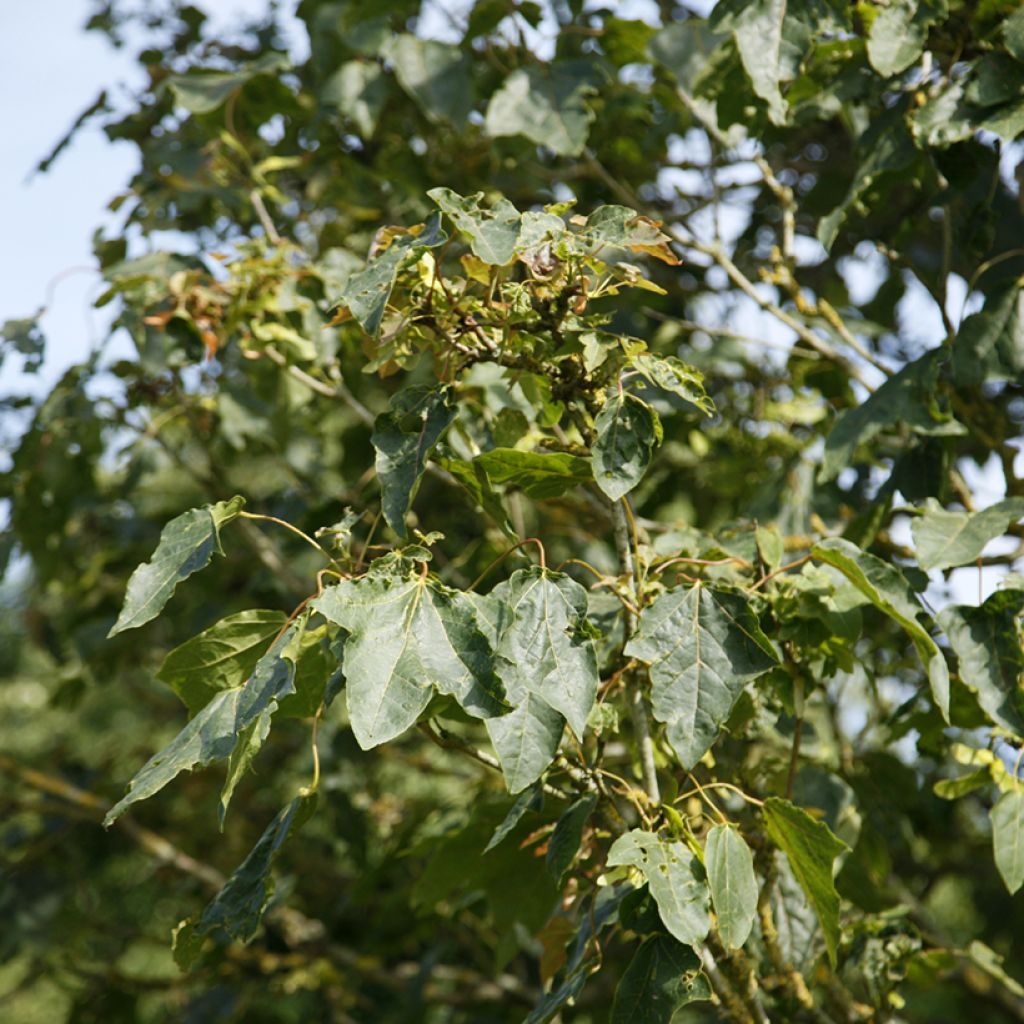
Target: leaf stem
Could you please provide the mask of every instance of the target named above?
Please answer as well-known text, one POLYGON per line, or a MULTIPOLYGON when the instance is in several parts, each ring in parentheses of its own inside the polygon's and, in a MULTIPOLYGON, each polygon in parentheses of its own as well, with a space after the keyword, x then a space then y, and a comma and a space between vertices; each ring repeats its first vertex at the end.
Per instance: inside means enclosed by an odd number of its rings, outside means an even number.
POLYGON ((468 589, 472 591, 485 579, 487 575, 510 555, 517 550, 528 544, 536 544, 538 551, 540 568, 546 571, 546 555, 543 543, 538 538, 530 537, 522 540, 509 548, 490 563, 473 582, 468 589))
POLYGON ((335 559, 318 543, 303 531, 288 522, 277 517, 263 514, 240 511, 238 514, 240 518, 256 521, 270 522, 283 527, 302 539, 328 560, 333 565, 337 565, 335 559))

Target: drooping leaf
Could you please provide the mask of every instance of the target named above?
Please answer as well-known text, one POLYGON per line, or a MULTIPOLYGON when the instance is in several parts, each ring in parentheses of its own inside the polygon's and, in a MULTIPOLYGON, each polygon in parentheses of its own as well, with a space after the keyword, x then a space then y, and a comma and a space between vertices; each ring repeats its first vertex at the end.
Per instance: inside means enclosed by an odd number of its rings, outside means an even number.
POLYGON ((536 696, 564 718, 577 737, 581 738, 595 700, 599 679, 591 629, 587 622, 587 591, 567 575, 540 568, 517 570, 509 580, 495 588, 492 595, 506 605, 508 618, 496 646, 496 667, 512 706, 519 706, 528 694, 536 696))
POLYGON ((1024 651, 1021 634, 1021 617, 1024 612, 1024 590, 1006 589, 992 594, 980 607, 948 606, 938 613, 938 623, 945 632, 957 657, 961 680, 976 693, 979 704, 993 723, 1019 736, 1024 736, 1024 651))
POLYGON ((1000 875, 1010 894, 1015 894, 1024 884, 1024 790, 1018 784, 1011 790, 1003 794, 990 812, 995 862, 1000 875))
POLYGON ((840 538, 830 538, 814 546, 812 557, 837 569, 880 610, 900 624, 910 637, 926 669, 935 703, 947 720, 949 715, 949 675, 945 658, 918 617, 923 610, 906 580, 898 569, 876 557, 862 551, 850 542, 840 538))
POLYGON ((483 852, 487 853, 503 841, 515 828, 526 813, 531 810, 539 810, 543 804, 543 790, 539 785, 527 789, 520 793, 510 808, 506 816, 494 831, 483 852))
POLYGON ((245 503, 243 497, 237 496, 231 500, 190 510, 170 521, 164 528, 151 561, 138 566, 129 579, 124 605, 116 622, 107 635, 112 636, 125 630, 136 628, 156 618, 180 582, 208 565, 214 553, 223 554, 220 539, 220 529, 237 517, 245 503))
POLYGON ((173 91, 176 102, 193 114, 210 114, 223 104, 233 92, 241 88, 250 80, 258 75, 271 74, 291 67, 291 60, 283 53, 267 53, 254 60, 243 65, 235 72, 212 72, 193 70, 187 73, 169 76, 165 84, 173 91))
POLYGON ((495 448, 478 455, 471 464, 481 467, 492 484, 510 487, 521 490, 530 497, 538 500, 559 497, 575 487, 593 480, 591 465, 588 459, 561 452, 543 453, 523 451, 511 448, 495 448))
POLYGON ((395 737, 413 725, 435 692, 453 696, 468 714, 488 718, 503 711, 500 682, 495 678, 491 645, 480 629, 474 607, 466 596, 421 577, 379 573, 329 586, 310 606, 347 631, 343 662, 348 710, 353 733, 361 748, 367 750, 395 737))
POLYGON ((617 501, 638 485, 647 469, 654 450, 662 441, 662 428, 656 413, 645 403, 628 393, 617 393, 607 401, 595 420, 596 438, 593 447, 594 478, 601 490, 613 501, 617 501))
POLYGON ((219 692, 191 720, 169 745, 151 758, 130 781, 126 795, 106 814, 104 825, 109 826, 132 805, 155 794, 182 772, 189 771, 231 758, 241 741, 247 739, 246 730, 268 721, 280 700, 294 691, 294 663, 286 657, 291 642, 304 627, 304 620, 296 620, 259 660, 249 680, 243 685, 219 692))
POLYGON ((714 404, 704 390, 703 375, 674 356, 662 357, 650 352, 640 352, 630 357, 630 366, 641 374, 652 386, 677 396, 695 405, 708 416, 714 413, 714 404))
POLYGON ((684 843, 666 841, 649 832, 635 829, 618 838, 610 849, 607 860, 608 866, 629 865, 638 868, 645 878, 664 925, 675 938, 686 945, 697 947, 704 941, 710 928, 709 906, 710 902, 708 887, 698 858, 684 843))
POLYGON ((317 803, 316 793, 299 795, 273 819, 250 853, 214 898, 199 915, 181 922, 174 932, 174 959, 182 970, 189 970, 199 958, 205 937, 223 932, 235 941, 247 942, 254 936, 274 891, 274 882, 270 872, 283 847, 312 815, 317 803))
POLYGON ((730 948, 740 948, 746 941, 752 928, 757 910, 758 886, 754 871, 753 858, 749 848, 737 830, 726 825, 716 825, 709 832, 705 845, 704 863, 713 906, 716 914, 718 931, 723 943, 730 948))
POLYGON ((514 259, 521 226, 521 214, 507 199, 502 198, 496 201, 488 211, 480 207, 483 192, 465 198, 446 188, 435 188, 426 193, 454 223, 459 231, 469 238, 473 253, 482 261, 491 265, 504 266, 514 259))
POLYGON ((423 250, 437 247, 448 239, 440 227, 440 214, 434 214, 422 225, 398 236, 383 252, 369 261, 365 269, 349 276, 340 295, 339 304, 347 308, 368 334, 374 336, 378 334, 398 272, 410 261, 415 260, 423 250))
POLYGON ((832 834, 827 825, 814 819, 804 811, 785 800, 771 796, 765 802, 763 814, 770 839, 785 853, 793 873, 814 909, 822 929, 831 964, 835 965, 839 938, 839 898, 833 879, 833 865, 836 857, 849 848, 832 834))
POLYGON ((587 59, 540 66, 533 65, 512 72, 491 98, 487 110, 485 124, 488 134, 494 137, 521 135, 561 156, 579 156, 583 151, 594 115, 585 102, 585 98, 593 89, 593 63, 587 59))
POLYGON ((639 658, 650 666, 653 716, 667 725, 667 735, 684 768, 690 770, 711 746, 747 682, 765 673, 778 659, 742 595, 715 591, 701 585, 667 591, 641 612, 638 631, 625 648, 626 656, 639 658))
POLYGON ((489 478, 482 465, 475 459, 471 461, 444 457, 435 455, 434 460, 439 467, 445 470, 464 488, 478 508, 492 519, 511 540, 516 540, 517 536, 502 501, 501 495, 495 491, 489 478))
POLYGON ((970 563, 980 556, 987 542, 1003 535, 1008 527, 1024 517, 1024 498, 1008 498, 978 512, 972 513, 945 510, 936 500, 930 498, 926 503, 924 514, 911 522, 911 530, 917 552, 918 562, 923 570, 944 569, 970 563))
POLYGON ((549 840, 545 865, 560 886, 565 873, 570 867, 578 852, 584 828, 597 803, 596 794, 591 793, 578 798, 560 817, 549 840))
POLYGON ((454 419, 455 412, 448 387, 411 386, 394 395, 387 411, 377 417, 371 440, 376 453, 375 465, 381 488, 383 513, 388 524, 402 539, 407 536, 406 519, 431 453, 454 419))
POLYGON ((870 63, 881 75, 888 77, 902 72, 921 57, 930 27, 948 17, 948 0, 894 0, 880 9, 871 24, 867 42, 867 52, 870 63))
POLYGON ((691 948, 665 936, 651 936, 643 941, 624 973, 616 989, 611 1014, 611 1024, 670 1024, 677 1010, 691 1003, 711 999, 712 991, 708 977, 701 971, 701 961, 691 948))
POLYGON ((457 46, 435 40, 425 39, 410 33, 403 33, 389 40, 382 53, 392 63, 397 78, 402 87, 430 119, 436 122, 447 121, 458 127, 462 126, 472 109, 474 102, 470 63, 468 58, 457 46))
POLYGON ((597 244, 649 255, 669 265, 678 265, 680 261, 671 248, 671 237, 661 230, 661 223, 639 214, 634 210, 624 206, 611 205, 599 207, 587 217, 583 233, 597 244))
POLYGON ((952 347, 952 364, 954 380, 958 386, 975 386, 994 381, 1019 380, 1024 370, 1024 292, 1015 281, 1011 286, 996 294, 987 301, 983 310, 968 317, 961 323, 952 347))
POLYGON ((256 609, 237 613, 223 619, 168 653, 156 676, 172 688, 193 715, 203 708, 217 692, 239 686, 248 679, 259 659, 284 626, 287 616, 281 611, 256 609))

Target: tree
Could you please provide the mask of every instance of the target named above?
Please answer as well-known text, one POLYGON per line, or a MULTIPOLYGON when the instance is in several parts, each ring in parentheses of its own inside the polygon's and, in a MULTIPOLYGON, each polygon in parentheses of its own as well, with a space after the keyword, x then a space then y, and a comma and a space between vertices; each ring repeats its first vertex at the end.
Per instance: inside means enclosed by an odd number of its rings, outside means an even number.
MULTIPOLYGON (((139 150, 140 170, 115 201, 124 230, 95 242, 117 328, 130 334, 137 357, 75 366, 33 407, 2 488, 11 509, 3 543, 32 567, 4 618, 3 843, 14 883, 4 890, 5 1019, 269 1021, 818 1021, 1024 1020, 1016 893, 1024 882, 1022 576, 1024 485, 1015 470, 1022 417, 1021 214, 1013 142, 1024 129, 1024 15, 1013 2, 718 2, 708 16, 666 1, 650 24, 611 9, 484 0, 468 6, 302 1, 296 13, 309 53, 287 50, 281 12, 217 39, 196 7, 99 5, 89 27, 118 40, 143 36, 148 85, 125 112, 99 101, 84 113, 139 150), (983 470, 1004 492, 993 504, 970 486, 983 470)), ((7 320, 0 356, 37 360, 43 337, 33 320, 7 320)))

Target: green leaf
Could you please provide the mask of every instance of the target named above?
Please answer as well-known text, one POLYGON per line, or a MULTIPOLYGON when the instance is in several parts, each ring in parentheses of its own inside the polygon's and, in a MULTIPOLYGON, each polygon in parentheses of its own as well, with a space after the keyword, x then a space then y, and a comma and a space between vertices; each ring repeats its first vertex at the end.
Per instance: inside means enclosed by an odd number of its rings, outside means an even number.
POLYGON ((180 582, 208 565, 214 553, 223 555, 220 539, 220 529, 237 517, 245 503, 243 497, 237 496, 228 501, 190 510, 170 521, 164 528, 151 561, 138 566, 129 579, 124 605, 116 622, 107 635, 111 637, 125 630, 136 628, 150 621, 160 613, 180 582))
POLYGON ((864 552, 848 541, 838 538, 830 538, 813 547, 812 557, 837 569, 880 610, 900 624, 909 635, 927 671, 934 700, 944 717, 949 721, 949 683, 948 668, 944 656, 918 618, 922 609, 908 583, 899 570, 874 556, 864 552))
POLYGON ((493 490, 492 484, 482 465, 477 460, 469 461, 435 456, 434 460, 437 465, 448 472, 468 493, 477 507, 492 519, 507 536, 514 541, 518 539, 499 494, 493 490))
POLYGON ((1001 28, 1006 47, 1010 54, 1020 62, 1024 62, 1024 8, 1019 8, 1007 17, 1003 22, 1001 28))
POLYGON ((362 749, 371 749, 411 728, 430 701, 433 691, 454 697, 468 714, 484 719, 504 711, 500 685, 494 673, 492 649, 477 620, 475 607, 466 596, 417 575, 410 577, 380 573, 339 583, 326 589, 310 606, 350 634, 345 643, 343 668, 350 721, 356 739, 362 749))
POLYGON ((445 386, 432 387, 410 386, 392 396, 388 411, 377 416, 371 440, 376 452, 375 466, 381 488, 383 513, 388 525, 403 539, 407 536, 406 519, 431 453, 454 419, 456 411, 450 400, 450 389, 445 386))
POLYGON ((629 365, 638 372, 653 386, 683 399, 697 406, 701 411, 710 416, 714 411, 714 404, 705 392, 702 373, 673 356, 661 357, 649 352, 640 352, 630 358, 629 365))
POLYGON ((794 78, 808 40, 801 39, 792 20, 787 24, 787 0, 721 0, 712 11, 709 24, 717 32, 731 32, 755 94, 766 102, 771 123, 778 125, 786 124, 788 107, 780 91, 780 82, 794 78))
POLYGON ((1008 498, 979 512, 971 513, 945 510, 935 499, 928 499, 923 515, 912 520, 911 527, 919 564, 923 570, 944 569, 970 563, 980 556, 987 543, 1005 534, 1008 527, 1024 517, 1024 498, 1008 498))
POLYGON ((948 800, 955 800, 991 782, 992 776, 988 767, 981 767, 964 775, 949 779, 942 779, 934 784, 933 791, 937 797, 948 800))
POLYGON ((509 792, 517 793, 538 779, 554 759, 564 731, 565 722, 562 716, 537 696, 527 692, 510 713, 485 720, 485 726, 500 763, 509 792))
POLYGON ((843 201, 819 223, 817 237, 826 250, 830 250, 850 209, 854 208, 863 195, 884 175, 902 172, 917 158, 917 151, 902 114, 897 111, 888 111, 874 118, 871 124, 858 141, 858 158, 851 183, 843 201))
POLYGON ((576 800, 562 815, 557 822, 548 843, 548 850, 546 856, 546 866, 560 887, 563 878, 575 858, 581 842, 583 829, 597 803, 597 794, 589 793, 576 800))
POLYGON ((709 980, 702 972, 700 959, 693 950, 665 936, 651 936, 641 944, 622 976, 616 989, 610 1019, 611 1024, 670 1024, 677 1010, 693 1002, 711 1000, 712 992, 709 980))
POLYGON ((905 70, 921 57, 930 27, 948 17, 948 0, 893 0, 889 4, 881 8, 871 24, 867 44, 867 52, 870 63, 881 75, 888 77, 905 70))
POLYGON ((620 499, 640 482, 649 464, 654 450, 662 439, 662 428, 656 413, 646 404, 632 395, 619 392, 606 402, 595 421, 597 435, 593 447, 594 477, 600 489, 613 501, 620 499))
POLYGON ((232 93, 244 86, 248 81, 258 75, 270 74, 290 68, 291 62, 284 53, 266 53, 254 61, 244 64, 236 72, 209 72, 194 69, 187 74, 171 75, 166 80, 166 84, 173 92, 177 103, 193 114, 208 114, 220 107, 232 93))
POLYGON ((1004 884, 1011 895, 1016 893, 1024 883, 1024 791, 1018 783, 1013 789, 1003 794, 990 813, 995 863, 1004 884))
POLYGON ((288 616, 279 611, 257 609, 240 612, 225 618, 169 652, 157 673, 158 678, 172 688, 193 715, 201 710, 217 692, 239 686, 248 679, 263 653, 285 625, 288 616))
POLYGON ((431 216, 425 224, 400 235, 380 254, 369 261, 365 269, 349 276, 340 296, 339 304, 348 309, 369 335, 377 336, 398 273, 407 263, 415 260, 423 250, 437 247, 446 241, 447 237, 440 227, 440 213, 431 216))
POLYGON ((515 828, 526 813, 531 810, 540 810, 543 804, 543 789, 539 786, 533 786, 523 791, 512 804, 506 816, 494 831, 487 845, 483 848, 483 853, 487 853, 501 843, 515 828))
POLYGON ((991 297, 986 303, 985 309, 968 317, 961 323, 952 347, 952 365, 954 382, 959 386, 975 386, 996 381, 1015 381, 1024 373, 1024 291, 1016 283, 991 297))
POLYGON ((819 475, 819 482, 827 482, 854 462, 857 449, 887 427, 898 426, 924 435, 955 436, 965 433, 964 427, 938 409, 934 395, 939 369, 940 352, 931 351, 908 365, 886 381, 860 405, 841 414, 826 439, 824 460, 819 475))
POLYGON ((705 843, 704 864, 720 937, 727 948, 740 948, 746 941, 752 928, 757 909, 758 887, 754 871, 753 858, 749 848, 737 830, 726 825, 716 825, 710 831, 705 843))
POLYGON ((591 481, 593 477, 590 460, 566 453, 540 453, 523 451, 511 448, 495 448, 481 454, 473 460, 472 465, 481 467, 491 484, 517 488, 535 500, 559 497, 577 486, 591 481))
POLYGON ((746 684, 777 664, 777 656, 742 595, 717 591, 700 585, 688 589, 680 588, 663 593, 641 613, 638 631, 625 647, 625 655, 643 660, 650 666, 653 716, 667 725, 667 735, 684 768, 689 771, 710 748, 746 684))
POLYGON ((662 922, 671 934, 682 943, 696 948, 704 941, 710 929, 709 893, 698 858, 684 843, 666 841, 651 833, 635 829, 618 838, 610 849, 607 860, 608 866, 629 865, 638 868, 647 881, 651 895, 657 905, 662 922))
POLYGON ((498 199, 488 211, 480 208, 483 192, 465 198, 447 188, 433 188, 426 193, 453 222, 458 230, 469 238, 472 251, 480 260, 490 265, 503 266, 514 260, 521 225, 521 214, 506 198, 498 199))
POLYGON ((219 692, 182 730, 169 745, 151 758, 130 781, 126 795, 105 815, 104 824, 107 828, 132 805, 157 793, 183 771, 191 771, 232 757, 239 745, 247 739, 246 731, 269 720, 281 699, 294 691, 294 663, 286 657, 291 641, 304 627, 304 620, 296 620, 260 660, 246 684, 219 692))
POLYGON ((993 723, 1024 738, 1024 695, 1021 690, 1024 679, 1024 651, 1021 640, 1021 617, 1024 612, 1024 590, 1005 589, 992 594, 980 607, 948 606, 938 613, 938 623, 945 632, 958 659, 960 677, 977 695, 978 703, 993 723))
POLYGON ((463 126, 474 104, 474 96, 470 60, 457 46, 405 33, 390 39, 383 48, 383 55, 393 64, 395 73, 401 86, 429 119, 435 122, 447 121, 458 127, 463 126))
POLYGON ((785 800, 773 797, 765 801, 763 815, 770 838, 785 853, 794 874, 814 910, 822 929, 831 964, 835 967, 839 937, 839 898, 833 879, 833 864, 836 857, 849 848, 834 836, 823 822, 816 821, 804 811, 785 800))
POLYGON ((661 230, 661 223, 639 214, 634 210, 623 206, 610 205, 599 207, 587 217, 583 234, 597 244, 610 246, 648 255, 670 265, 678 265, 680 261, 671 248, 671 237, 661 230))
POLYGON ((540 568, 517 570, 509 580, 495 588, 491 595, 505 605, 507 618, 496 647, 496 666, 510 703, 516 707, 529 695, 536 696, 565 719, 577 738, 582 738, 588 717, 595 701, 599 679, 591 629, 587 622, 587 591, 567 575, 540 568))
POLYGON ((594 63, 588 59, 532 66, 512 72, 490 99, 486 115, 485 125, 487 133, 493 137, 522 135, 537 144, 545 146, 560 156, 578 156, 583 152, 594 115, 583 100, 594 90, 593 81, 594 63))
POLYGON ((271 871, 283 847, 311 816, 316 807, 317 797, 315 792, 298 796, 274 818, 250 853, 200 915, 183 921, 175 930, 173 948, 175 960, 182 970, 189 970, 199 958, 205 936, 222 932, 235 941, 247 942, 254 936, 275 889, 271 871))
POLYGON ((388 96, 388 80, 379 64, 372 61, 354 60, 345 63, 324 83, 320 96, 322 102, 334 106, 354 124, 363 138, 368 139, 373 135, 388 96))

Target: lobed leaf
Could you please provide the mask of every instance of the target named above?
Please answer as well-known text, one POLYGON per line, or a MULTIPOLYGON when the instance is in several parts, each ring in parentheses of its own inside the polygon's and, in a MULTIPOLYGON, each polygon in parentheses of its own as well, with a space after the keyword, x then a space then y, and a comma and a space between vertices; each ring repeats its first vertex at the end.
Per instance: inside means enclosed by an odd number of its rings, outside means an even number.
POLYGON ((625 647, 625 655, 643 660, 650 666, 653 716, 667 725, 667 735, 684 768, 689 771, 711 747, 745 685, 777 664, 776 654, 742 595, 715 591, 700 584, 689 589, 680 588, 663 593, 641 613, 638 631, 625 647))
POLYGON ((503 266, 511 262, 515 257, 522 219, 519 211, 504 197, 496 201, 489 210, 481 209, 480 204, 483 192, 464 198, 448 188, 433 188, 427 194, 453 222, 458 230, 469 238, 472 251, 479 259, 490 265, 503 266))

